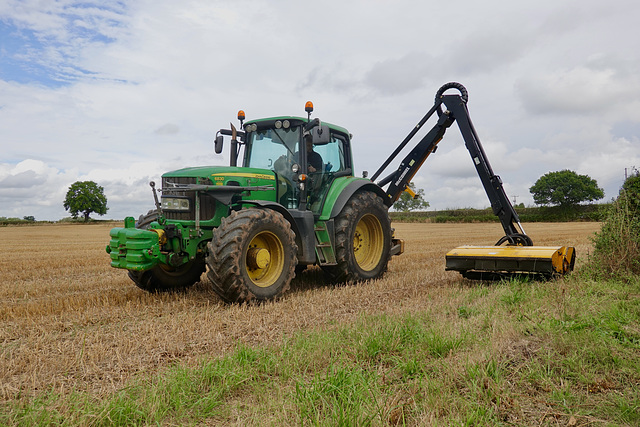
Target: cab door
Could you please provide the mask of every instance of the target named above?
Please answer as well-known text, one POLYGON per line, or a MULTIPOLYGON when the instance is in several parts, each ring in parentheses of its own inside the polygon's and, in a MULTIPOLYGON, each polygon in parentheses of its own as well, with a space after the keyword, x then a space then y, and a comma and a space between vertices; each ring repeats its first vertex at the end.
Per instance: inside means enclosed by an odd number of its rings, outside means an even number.
POLYGON ((323 166, 322 170, 314 173, 308 173, 311 183, 309 191, 309 201, 311 209, 315 214, 320 214, 328 191, 334 179, 340 176, 353 176, 350 147, 348 137, 339 133, 332 132, 329 142, 321 144, 314 145, 314 151, 318 153, 322 158, 323 166))

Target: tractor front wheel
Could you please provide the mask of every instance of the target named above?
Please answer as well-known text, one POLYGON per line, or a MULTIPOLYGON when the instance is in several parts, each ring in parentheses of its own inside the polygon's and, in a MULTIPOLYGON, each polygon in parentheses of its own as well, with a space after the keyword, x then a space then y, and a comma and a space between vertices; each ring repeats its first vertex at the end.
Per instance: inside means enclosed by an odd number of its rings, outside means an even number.
MULTIPOLYGON (((164 292, 189 287, 199 281, 202 274, 206 271, 205 263, 203 258, 197 258, 182 265, 176 267, 160 264, 146 271, 138 271, 128 270, 128 277, 140 288, 149 292, 164 292)), ((136 224, 136 228, 143 229, 148 229, 149 225, 158 218, 159 214, 158 210, 151 210, 145 215, 140 215, 136 224)))
POLYGON ((234 211, 227 217, 222 219, 221 225, 214 231, 212 240, 208 245, 209 253, 207 257, 208 277, 215 292, 226 302, 241 303, 256 300, 268 300, 277 298, 287 291, 295 274, 295 267, 297 263, 295 237, 290 224, 280 213, 267 209, 245 209, 238 211, 234 211))
POLYGON ((381 277, 386 270, 390 255, 391 239, 391 229, 388 211, 381 198, 371 192, 362 192, 354 195, 347 203, 335 221, 336 236, 335 240, 337 265, 322 268, 338 282, 357 282, 381 277))
POLYGON ((205 264, 203 259, 199 258, 177 267, 171 267, 164 264, 160 264, 149 270, 143 271, 137 271, 129 270, 128 274, 131 280, 140 288, 149 292, 164 292, 189 287, 199 281, 202 274, 205 270, 205 264))

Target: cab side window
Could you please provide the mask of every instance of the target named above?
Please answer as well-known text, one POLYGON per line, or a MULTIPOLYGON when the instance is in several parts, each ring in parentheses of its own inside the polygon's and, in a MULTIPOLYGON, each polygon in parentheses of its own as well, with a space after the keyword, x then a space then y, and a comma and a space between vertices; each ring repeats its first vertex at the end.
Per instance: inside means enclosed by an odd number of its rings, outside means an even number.
POLYGON ((331 141, 326 144, 318 145, 314 146, 314 150, 321 155, 325 166, 324 172, 336 172, 344 170, 346 167, 345 151, 343 138, 336 134, 332 134, 331 141))

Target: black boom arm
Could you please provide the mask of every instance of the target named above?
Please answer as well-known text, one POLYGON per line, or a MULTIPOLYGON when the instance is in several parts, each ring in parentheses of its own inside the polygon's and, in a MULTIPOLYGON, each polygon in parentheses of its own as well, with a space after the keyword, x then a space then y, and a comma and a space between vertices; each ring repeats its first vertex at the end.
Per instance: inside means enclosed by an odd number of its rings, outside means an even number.
POLYGON ((505 232, 505 236, 498 241, 498 245, 505 243, 529 246, 533 244, 530 238, 525 233, 518 217, 504 190, 500 177, 494 173, 489 162, 470 118, 467 107, 468 93, 462 84, 452 82, 444 85, 437 91, 434 105, 372 177, 372 181, 376 180, 380 175, 434 113, 438 114, 438 120, 436 124, 418 143, 404 159, 396 171, 377 182, 379 186, 383 187, 388 184, 385 203, 389 208, 400 196, 428 156, 436 150, 446 131, 453 123, 457 123, 474 164, 485 191, 490 201, 493 213, 498 216, 505 232), (443 94, 449 89, 457 89, 461 94, 443 94), (441 108, 446 107, 445 111, 441 108))

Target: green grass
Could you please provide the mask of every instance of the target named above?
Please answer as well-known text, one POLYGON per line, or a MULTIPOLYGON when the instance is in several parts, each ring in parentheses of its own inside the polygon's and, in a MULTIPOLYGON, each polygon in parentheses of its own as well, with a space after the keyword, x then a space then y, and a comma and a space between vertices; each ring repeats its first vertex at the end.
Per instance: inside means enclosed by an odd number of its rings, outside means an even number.
POLYGON ((416 425, 567 425, 572 418, 580 425, 640 425, 640 281, 594 281, 578 274, 569 279, 546 282, 511 281, 460 287, 455 304, 446 307, 426 306, 424 312, 398 315, 363 315, 353 324, 337 325, 325 330, 300 331, 276 347, 237 347, 233 353, 220 359, 203 360, 195 367, 176 365, 152 377, 141 378, 112 396, 98 397, 79 392, 61 398, 52 391, 33 399, 23 399, 0 406, 0 425, 190 425, 209 424, 341 426, 416 425))

